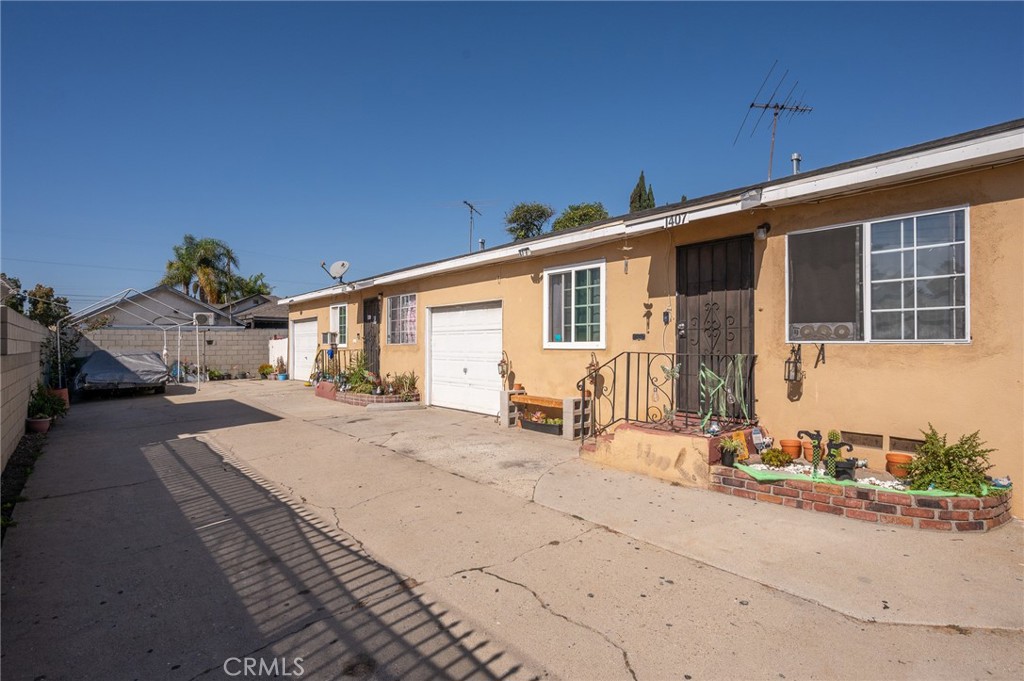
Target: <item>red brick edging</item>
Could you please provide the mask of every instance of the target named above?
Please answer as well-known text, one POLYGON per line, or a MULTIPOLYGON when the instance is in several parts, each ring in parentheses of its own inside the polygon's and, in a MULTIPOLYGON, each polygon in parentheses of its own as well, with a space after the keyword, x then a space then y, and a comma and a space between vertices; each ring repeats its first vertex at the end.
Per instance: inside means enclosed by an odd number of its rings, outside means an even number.
POLYGON ((891 492, 868 488, 792 479, 760 483, 741 470, 722 466, 711 466, 711 490, 753 500, 837 515, 864 521, 923 529, 966 532, 983 532, 1006 523, 1012 519, 1010 508, 1011 492, 985 497, 940 497, 891 492))
POLYGON ((372 404, 414 402, 419 402, 419 397, 418 393, 414 394, 411 399, 405 399, 399 395, 377 395, 338 391, 333 398, 337 401, 356 406, 365 406, 372 404))

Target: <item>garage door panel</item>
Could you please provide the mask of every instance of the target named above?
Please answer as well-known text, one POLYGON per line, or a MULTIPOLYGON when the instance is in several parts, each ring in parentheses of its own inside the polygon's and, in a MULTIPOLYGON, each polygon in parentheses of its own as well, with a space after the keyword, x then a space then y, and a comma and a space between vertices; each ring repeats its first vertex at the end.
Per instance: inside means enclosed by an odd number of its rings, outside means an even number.
POLYGON ((304 381, 308 380, 312 372, 318 347, 317 322, 315 319, 301 322, 294 322, 292 332, 294 352, 291 379, 304 381))
POLYGON ((435 405, 495 415, 498 411, 501 380, 497 373, 497 364, 501 357, 502 340, 500 303, 434 309, 432 313, 431 330, 431 403, 435 405))

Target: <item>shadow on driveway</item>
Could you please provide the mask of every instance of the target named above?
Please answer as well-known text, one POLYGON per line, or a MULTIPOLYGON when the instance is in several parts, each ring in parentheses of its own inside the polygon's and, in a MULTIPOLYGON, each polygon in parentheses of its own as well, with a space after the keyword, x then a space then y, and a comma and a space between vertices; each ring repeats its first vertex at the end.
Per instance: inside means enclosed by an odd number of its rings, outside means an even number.
POLYGON ((53 438, 28 491, 32 499, 19 508, 19 525, 9 534, 3 551, 2 659, 4 679, 239 678, 249 665, 264 677, 412 679, 501 679, 525 673, 501 651, 417 595, 414 584, 366 556, 354 540, 340 536, 314 517, 296 509, 234 467, 194 437, 174 437, 187 422, 191 431, 276 420, 272 415, 229 400, 179 405, 160 398, 79 405, 53 438), (125 427, 110 431, 111 421, 120 419, 125 427), (126 405, 137 412, 125 420, 126 405))

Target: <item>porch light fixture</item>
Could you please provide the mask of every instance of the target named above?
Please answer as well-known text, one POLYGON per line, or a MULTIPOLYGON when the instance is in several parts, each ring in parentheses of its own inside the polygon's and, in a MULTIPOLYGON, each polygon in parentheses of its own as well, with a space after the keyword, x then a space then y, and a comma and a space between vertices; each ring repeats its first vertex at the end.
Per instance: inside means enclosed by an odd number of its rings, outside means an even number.
POLYGON ((767 238, 767 236, 771 229, 771 225, 766 222, 756 227, 754 231, 754 236, 755 240, 760 241, 765 241, 767 238))
POLYGON ((521 257, 526 257, 530 255, 531 255, 531 249, 528 247, 523 247, 518 250, 518 255, 521 257))
POLYGON ((791 348, 790 357, 785 361, 784 374, 784 380, 787 382, 796 382, 801 381, 803 377, 801 351, 801 346, 798 344, 791 348))

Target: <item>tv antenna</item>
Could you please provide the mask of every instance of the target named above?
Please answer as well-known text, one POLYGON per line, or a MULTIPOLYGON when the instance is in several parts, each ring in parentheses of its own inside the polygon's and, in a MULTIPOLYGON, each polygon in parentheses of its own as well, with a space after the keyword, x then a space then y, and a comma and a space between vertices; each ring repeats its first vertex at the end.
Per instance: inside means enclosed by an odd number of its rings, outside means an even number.
POLYGON ((482 216, 482 214, 473 204, 465 200, 463 202, 469 209, 469 223, 470 227, 469 232, 469 251, 473 252, 473 240, 474 218, 474 213, 482 216))
POLYGON ((328 269, 325 261, 321 261, 321 267, 332 279, 336 279, 340 285, 343 281, 343 277, 350 267, 350 263, 342 260, 334 262, 328 269))
POLYGON ((757 102, 778 63, 777 59, 773 64, 761 85, 748 109, 734 140, 734 147, 746 123, 752 109, 761 109, 761 113, 751 132, 752 138, 767 111, 772 111, 772 119, 771 140, 768 171, 768 180, 771 180, 774 148, 777 126, 780 115, 785 114, 790 118, 798 114, 811 112, 813 108, 802 103, 806 91, 795 101, 793 95, 800 81, 794 82, 785 98, 781 101, 777 100, 777 95, 788 75, 788 68, 782 75, 771 94, 765 102, 757 102))

